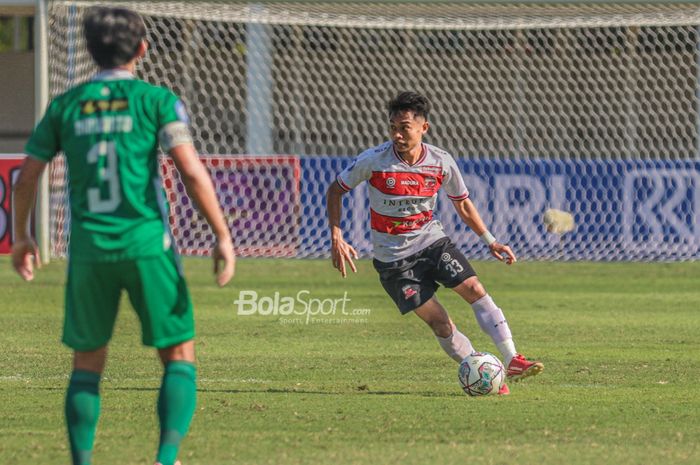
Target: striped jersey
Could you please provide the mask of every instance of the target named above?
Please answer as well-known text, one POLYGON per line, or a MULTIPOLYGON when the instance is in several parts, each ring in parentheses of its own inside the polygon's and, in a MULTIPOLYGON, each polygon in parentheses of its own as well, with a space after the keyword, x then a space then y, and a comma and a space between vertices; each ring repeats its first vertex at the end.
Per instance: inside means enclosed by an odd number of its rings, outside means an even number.
POLYGON ((371 235, 375 259, 384 262, 393 262, 417 253, 446 235, 440 222, 433 215, 439 189, 443 187, 450 200, 461 200, 467 198, 469 194, 455 160, 449 153, 428 144, 422 144, 422 153, 418 161, 412 166, 405 162, 394 149, 394 144, 390 141, 361 153, 344 171, 337 176, 337 182, 344 190, 349 191, 364 181, 368 181, 371 223, 371 235))

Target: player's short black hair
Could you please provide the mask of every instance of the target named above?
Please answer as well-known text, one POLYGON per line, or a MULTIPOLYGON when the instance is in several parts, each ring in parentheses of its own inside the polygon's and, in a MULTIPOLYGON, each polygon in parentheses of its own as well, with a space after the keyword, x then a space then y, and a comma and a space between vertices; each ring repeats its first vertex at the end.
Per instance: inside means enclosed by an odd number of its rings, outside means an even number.
POLYGON ((147 31, 143 20, 139 14, 131 10, 123 8, 92 7, 87 12, 83 21, 83 29, 88 51, 98 66, 105 69, 114 68, 125 64, 132 60, 136 54, 141 41, 147 38, 147 31))
POLYGON ((410 91, 406 91, 400 93, 389 101, 387 108, 390 118, 393 117, 396 113, 404 111, 412 111, 415 116, 421 116, 427 120, 431 107, 430 101, 423 95, 410 91))

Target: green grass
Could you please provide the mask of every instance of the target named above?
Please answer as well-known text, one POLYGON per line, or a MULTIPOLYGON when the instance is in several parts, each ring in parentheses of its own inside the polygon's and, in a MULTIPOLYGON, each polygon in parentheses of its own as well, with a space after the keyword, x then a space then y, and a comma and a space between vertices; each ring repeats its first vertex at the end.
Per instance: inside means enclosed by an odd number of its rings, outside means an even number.
MULTIPOLYGON (((456 379, 456 365, 443 354, 427 327, 413 315, 401 317, 384 293, 369 262, 361 261, 358 274, 343 280, 331 270, 330 261, 240 260, 236 280, 223 291, 213 286, 209 261, 192 259, 185 264, 196 309, 198 328, 199 390, 197 413, 181 454, 184 464, 433 464, 700 464, 700 263, 658 264, 522 263, 510 268, 494 263, 475 263, 484 283, 508 317, 520 351, 543 360, 547 368, 541 376, 511 386, 511 396, 473 399, 462 394, 456 379), (316 298, 340 298, 346 290, 351 301, 347 308, 370 308, 366 324, 281 324, 277 316, 238 316, 233 303, 240 290, 257 290, 261 296, 292 295, 305 288, 316 298)), ((65 262, 55 262, 40 271, 34 283, 24 284, 11 272, 7 258, 0 261, 0 340, 2 347, 0 382, 0 464, 68 464, 62 412, 63 397, 70 366, 70 352, 59 344, 65 262)), ((97 463, 152 464, 157 437, 155 406, 160 370, 152 351, 141 347, 137 320, 124 299, 102 386, 102 411, 93 462, 97 463)), ((460 328, 471 337, 477 349, 496 351, 478 327, 470 309, 447 289, 438 294, 460 328)))

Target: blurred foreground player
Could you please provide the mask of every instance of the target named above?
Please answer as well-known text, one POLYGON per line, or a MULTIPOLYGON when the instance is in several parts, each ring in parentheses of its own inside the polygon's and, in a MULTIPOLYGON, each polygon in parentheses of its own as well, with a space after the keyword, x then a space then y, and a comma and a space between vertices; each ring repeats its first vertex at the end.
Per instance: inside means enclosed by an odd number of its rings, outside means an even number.
POLYGON ((15 188, 15 241, 12 252, 13 266, 24 280, 33 280, 33 259, 40 263, 36 244, 26 230, 40 175, 59 150, 65 153, 68 172, 71 216, 68 272, 66 285, 63 342, 74 350, 73 370, 66 394, 65 412, 73 464, 90 465, 100 406, 99 384, 119 304, 121 291, 125 289, 141 323, 143 344, 155 347, 165 368, 157 404, 161 431, 156 463, 173 465, 194 413, 196 398, 193 310, 181 266, 170 235, 165 198, 159 174, 158 145, 171 156, 187 189, 214 231, 217 242, 212 252, 218 285, 224 286, 234 275, 235 259, 231 236, 218 203, 212 183, 193 146, 188 125, 188 116, 180 99, 168 90, 134 78, 136 63, 147 54, 146 28, 141 16, 129 10, 117 8, 91 8, 83 21, 87 49, 101 71, 87 82, 73 88, 53 100, 26 145, 27 156, 15 188))

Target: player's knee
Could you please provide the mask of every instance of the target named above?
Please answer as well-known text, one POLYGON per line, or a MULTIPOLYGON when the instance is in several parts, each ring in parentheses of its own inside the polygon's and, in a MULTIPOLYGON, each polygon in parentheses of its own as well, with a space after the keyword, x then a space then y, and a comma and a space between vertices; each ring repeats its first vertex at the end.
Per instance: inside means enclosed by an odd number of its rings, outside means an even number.
POLYGON ((486 295, 486 291, 484 287, 476 276, 474 276, 465 280, 461 285, 467 295, 469 301, 473 303, 475 301, 486 295))
POLYGON ((165 364, 171 361, 182 361, 195 362, 194 341, 190 340, 165 348, 159 349, 158 352, 162 362, 165 364))
POLYGON ((74 353, 73 364, 74 370, 80 370, 89 371, 97 373, 102 373, 106 362, 107 350, 107 346, 104 346, 93 351, 75 351, 74 353))

